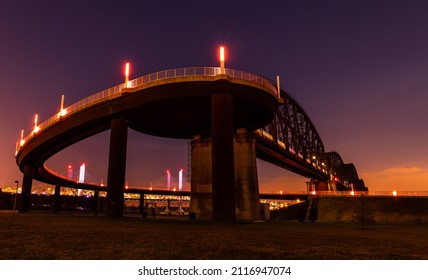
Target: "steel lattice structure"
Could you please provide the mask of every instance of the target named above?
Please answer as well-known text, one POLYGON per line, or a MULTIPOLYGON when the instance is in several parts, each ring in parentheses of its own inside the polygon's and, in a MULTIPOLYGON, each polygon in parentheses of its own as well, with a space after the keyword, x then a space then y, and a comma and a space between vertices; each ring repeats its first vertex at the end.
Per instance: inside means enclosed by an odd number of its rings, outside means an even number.
POLYGON ((363 191, 367 190, 363 181, 358 178, 358 174, 353 164, 344 164, 340 155, 336 152, 325 152, 324 145, 319 134, 311 120, 300 105, 297 102, 286 90, 281 89, 280 94, 282 101, 272 122, 262 130, 256 131, 257 148, 258 156, 261 159, 311 179, 315 182, 326 182, 330 185, 333 181, 337 186, 335 189, 343 190, 353 188, 363 191))

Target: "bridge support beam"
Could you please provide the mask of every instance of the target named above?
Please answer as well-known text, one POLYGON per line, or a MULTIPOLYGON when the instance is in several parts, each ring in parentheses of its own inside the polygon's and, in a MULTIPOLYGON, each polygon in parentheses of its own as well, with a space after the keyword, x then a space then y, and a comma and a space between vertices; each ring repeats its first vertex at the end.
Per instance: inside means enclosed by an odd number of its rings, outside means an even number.
POLYGON ((118 119, 111 120, 111 123, 110 147, 109 154, 107 188, 107 216, 114 217, 123 217, 124 192, 126 168, 127 136, 128 125, 126 120, 118 119))
POLYGON ((235 221, 235 193, 234 170, 234 156, 233 133, 233 97, 229 94, 214 94, 211 99, 211 122, 212 144, 212 189, 213 221, 226 221, 228 222, 235 221))
POLYGON ((238 133, 234 136, 235 174, 236 198, 236 218, 239 220, 256 220, 260 219, 260 204, 257 169, 256 156, 255 140, 252 133, 248 133, 245 129, 238 129, 238 133))
POLYGON ((34 166, 32 165, 27 165, 24 167, 24 171, 21 197, 20 208, 19 207, 20 212, 29 212, 31 195, 33 177, 34 173, 34 166))

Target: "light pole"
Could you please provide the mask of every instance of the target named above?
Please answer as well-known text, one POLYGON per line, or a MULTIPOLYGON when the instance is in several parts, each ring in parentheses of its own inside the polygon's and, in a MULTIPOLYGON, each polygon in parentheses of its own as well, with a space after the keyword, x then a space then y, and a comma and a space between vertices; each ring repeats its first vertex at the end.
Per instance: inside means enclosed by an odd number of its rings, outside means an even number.
POLYGON ((14 202, 14 206, 13 210, 14 216, 15 214, 16 209, 17 197, 18 189, 19 181, 17 180, 15 181, 16 185, 16 189, 14 202))

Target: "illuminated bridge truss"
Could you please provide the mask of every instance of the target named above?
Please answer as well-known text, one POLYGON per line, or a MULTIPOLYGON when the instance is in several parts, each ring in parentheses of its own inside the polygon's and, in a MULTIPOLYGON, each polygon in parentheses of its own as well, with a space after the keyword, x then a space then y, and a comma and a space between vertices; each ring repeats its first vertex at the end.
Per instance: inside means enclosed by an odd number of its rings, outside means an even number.
POLYGON ((324 145, 317 130, 308 116, 299 104, 286 91, 281 89, 281 93, 282 102, 279 107, 272 123, 255 133, 257 150, 257 157, 263 160, 311 179, 316 185, 316 182, 327 182, 330 186, 332 182, 335 185, 334 190, 349 190, 353 189, 363 191, 367 190, 363 181, 358 178, 358 174, 353 164, 345 164, 340 156, 337 152, 325 152, 324 145))

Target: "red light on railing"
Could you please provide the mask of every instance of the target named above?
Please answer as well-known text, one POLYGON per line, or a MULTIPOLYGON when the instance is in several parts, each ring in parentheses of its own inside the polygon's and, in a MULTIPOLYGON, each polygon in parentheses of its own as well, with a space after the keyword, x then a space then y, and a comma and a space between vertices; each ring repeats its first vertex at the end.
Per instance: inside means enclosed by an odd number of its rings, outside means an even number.
POLYGON ((38 125, 38 114, 35 114, 34 123, 34 128, 33 132, 36 133, 40 130, 40 127, 38 125))
POLYGON ((128 61, 125 65, 125 76, 129 77, 130 69, 130 64, 128 61))
POLYGON ((22 147, 25 143, 24 134, 24 130, 21 130, 20 147, 21 146, 22 147))
POLYGON ((225 51, 224 46, 220 46, 219 52, 220 54, 220 68, 221 74, 225 74, 225 51))
POLYGON ((129 83, 130 69, 130 63, 128 62, 126 62, 125 67, 125 87, 127 88, 129 87, 129 83))
POLYGON ((220 51, 219 49, 220 55, 220 62, 224 62, 225 60, 225 55, 224 46, 220 46, 220 51))
POLYGON ((63 94, 61 97, 60 111, 58 117, 62 117, 66 115, 67 114, 67 110, 65 109, 64 108, 64 101, 65 97, 63 94))

